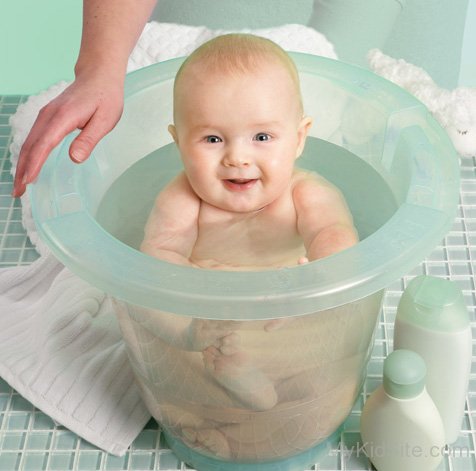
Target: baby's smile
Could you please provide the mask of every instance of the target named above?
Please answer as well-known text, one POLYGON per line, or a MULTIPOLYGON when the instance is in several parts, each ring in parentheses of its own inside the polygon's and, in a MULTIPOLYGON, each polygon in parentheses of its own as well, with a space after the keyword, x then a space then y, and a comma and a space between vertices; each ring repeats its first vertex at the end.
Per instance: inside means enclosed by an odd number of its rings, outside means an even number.
POLYGON ((232 191, 243 191, 247 190, 251 188, 258 182, 257 178, 248 179, 242 178, 238 178, 234 179, 224 179, 223 182, 226 188, 232 191))

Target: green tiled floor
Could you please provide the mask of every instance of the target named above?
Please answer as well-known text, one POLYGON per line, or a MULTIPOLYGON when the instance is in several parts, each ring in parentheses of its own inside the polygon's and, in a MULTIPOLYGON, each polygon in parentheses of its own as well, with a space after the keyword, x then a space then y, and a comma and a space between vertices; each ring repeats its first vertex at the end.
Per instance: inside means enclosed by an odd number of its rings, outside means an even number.
POLYGON ((28 264, 35 260, 38 256, 34 248, 27 237, 21 222, 22 214, 20 200, 13 200, 10 195, 12 187, 11 166, 9 158, 9 148, 11 141, 11 130, 9 124, 9 118, 16 110, 17 106, 25 100, 25 97, 17 97, 13 96, 5 97, 0 97, 0 268, 11 265, 28 264))
MULTIPOLYGON (((164 442, 157 424, 152 419, 132 445, 124 457, 117 457, 104 453, 53 421, 23 398, 0 378, 0 471, 26 470, 31 471, 56 471, 130 470, 134 471, 161 470, 169 471, 191 469, 177 459, 164 442)), ((421 273, 450 278, 457 282, 463 290, 471 317, 475 340, 476 336, 476 295, 475 288, 476 232, 476 182, 475 159, 463 159, 461 168, 462 182, 461 203, 453 229, 440 246, 436 248, 427 260, 404 278, 392 284, 388 289, 364 388, 362 393, 345 425, 340 447, 311 469, 323 471, 345 471, 371 470, 370 464, 360 449, 359 420, 364 398, 381 383, 383 358, 392 350, 393 326, 397 305, 403 289, 412 277, 421 273)), ((0 268, 17 265, 27 265, 36 259, 38 255, 27 238, 21 222, 21 205, 10 197, 12 186, 8 148, 12 139, 8 120, 24 97, 0 97, 0 268)), ((463 428, 458 441, 447 453, 439 470, 452 471, 476 471, 476 362, 473 367, 463 428)))

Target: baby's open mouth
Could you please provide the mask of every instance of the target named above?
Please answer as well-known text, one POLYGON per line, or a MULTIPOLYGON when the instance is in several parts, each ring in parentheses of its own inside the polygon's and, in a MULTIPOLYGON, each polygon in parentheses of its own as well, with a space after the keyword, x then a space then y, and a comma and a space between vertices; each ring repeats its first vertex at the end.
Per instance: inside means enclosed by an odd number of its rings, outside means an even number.
POLYGON ((231 190, 237 191, 241 191, 246 190, 252 187, 259 180, 257 179, 250 179, 239 178, 235 179, 227 179, 223 180, 226 187, 231 190))
POLYGON ((240 184, 245 184, 249 182, 255 180, 253 179, 231 179, 227 180, 233 183, 240 184))

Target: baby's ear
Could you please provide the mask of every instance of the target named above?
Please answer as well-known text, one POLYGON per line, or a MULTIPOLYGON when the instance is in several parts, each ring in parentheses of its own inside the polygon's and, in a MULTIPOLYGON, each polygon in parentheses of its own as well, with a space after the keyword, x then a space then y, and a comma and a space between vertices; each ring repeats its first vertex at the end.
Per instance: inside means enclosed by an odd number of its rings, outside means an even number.
POLYGON ((304 116, 301 120, 298 129, 298 145, 296 151, 296 159, 300 157, 303 151, 308 133, 313 123, 312 117, 308 116, 304 116))
POLYGON ((174 124, 170 124, 168 127, 168 130, 172 137, 175 143, 178 144, 178 138, 176 128, 174 124))

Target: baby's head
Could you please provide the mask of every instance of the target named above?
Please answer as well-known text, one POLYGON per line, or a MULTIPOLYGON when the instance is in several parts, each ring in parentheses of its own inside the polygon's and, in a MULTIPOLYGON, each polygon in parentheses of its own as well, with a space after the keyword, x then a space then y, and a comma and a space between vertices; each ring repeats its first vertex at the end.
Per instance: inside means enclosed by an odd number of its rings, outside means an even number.
POLYGON ((284 191, 291 180, 295 159, 302 153, 311 119, 303 116, 303 111, 298 74, 292 59, 274 42, 260 37, 244 34, 230 34, 215 38, 201 46, 189 56, 178 71, 174 86, 174 124, 169 126, 169 130, 178 146, 190 184, 199 197, 209 203, 229 211, 246 212, 260 209, 273 201, 284 191))
MULTIPOLYGON (((177 73, 174 85, 174 121, 179 111, 180 98, 182 98, 184 93, 183 87, 187 85, 187 79, 195 80, 201 76, 215 76, 220 79, 229 78, 236 78, 242 76, 249 76, 256 72, 273 73, 273 66, 281 69, 290 81, 288 83, 295 95, 296 104, 299 108, 299 115, 303 112, 299 78, 295 64, 290 57, 279 45, 268 39, 249 34, 229 34, 219 36, 205 43, 194 51, 184 62, 177 73)), ((193 88, 189 91, 193 93, 193 88)))

